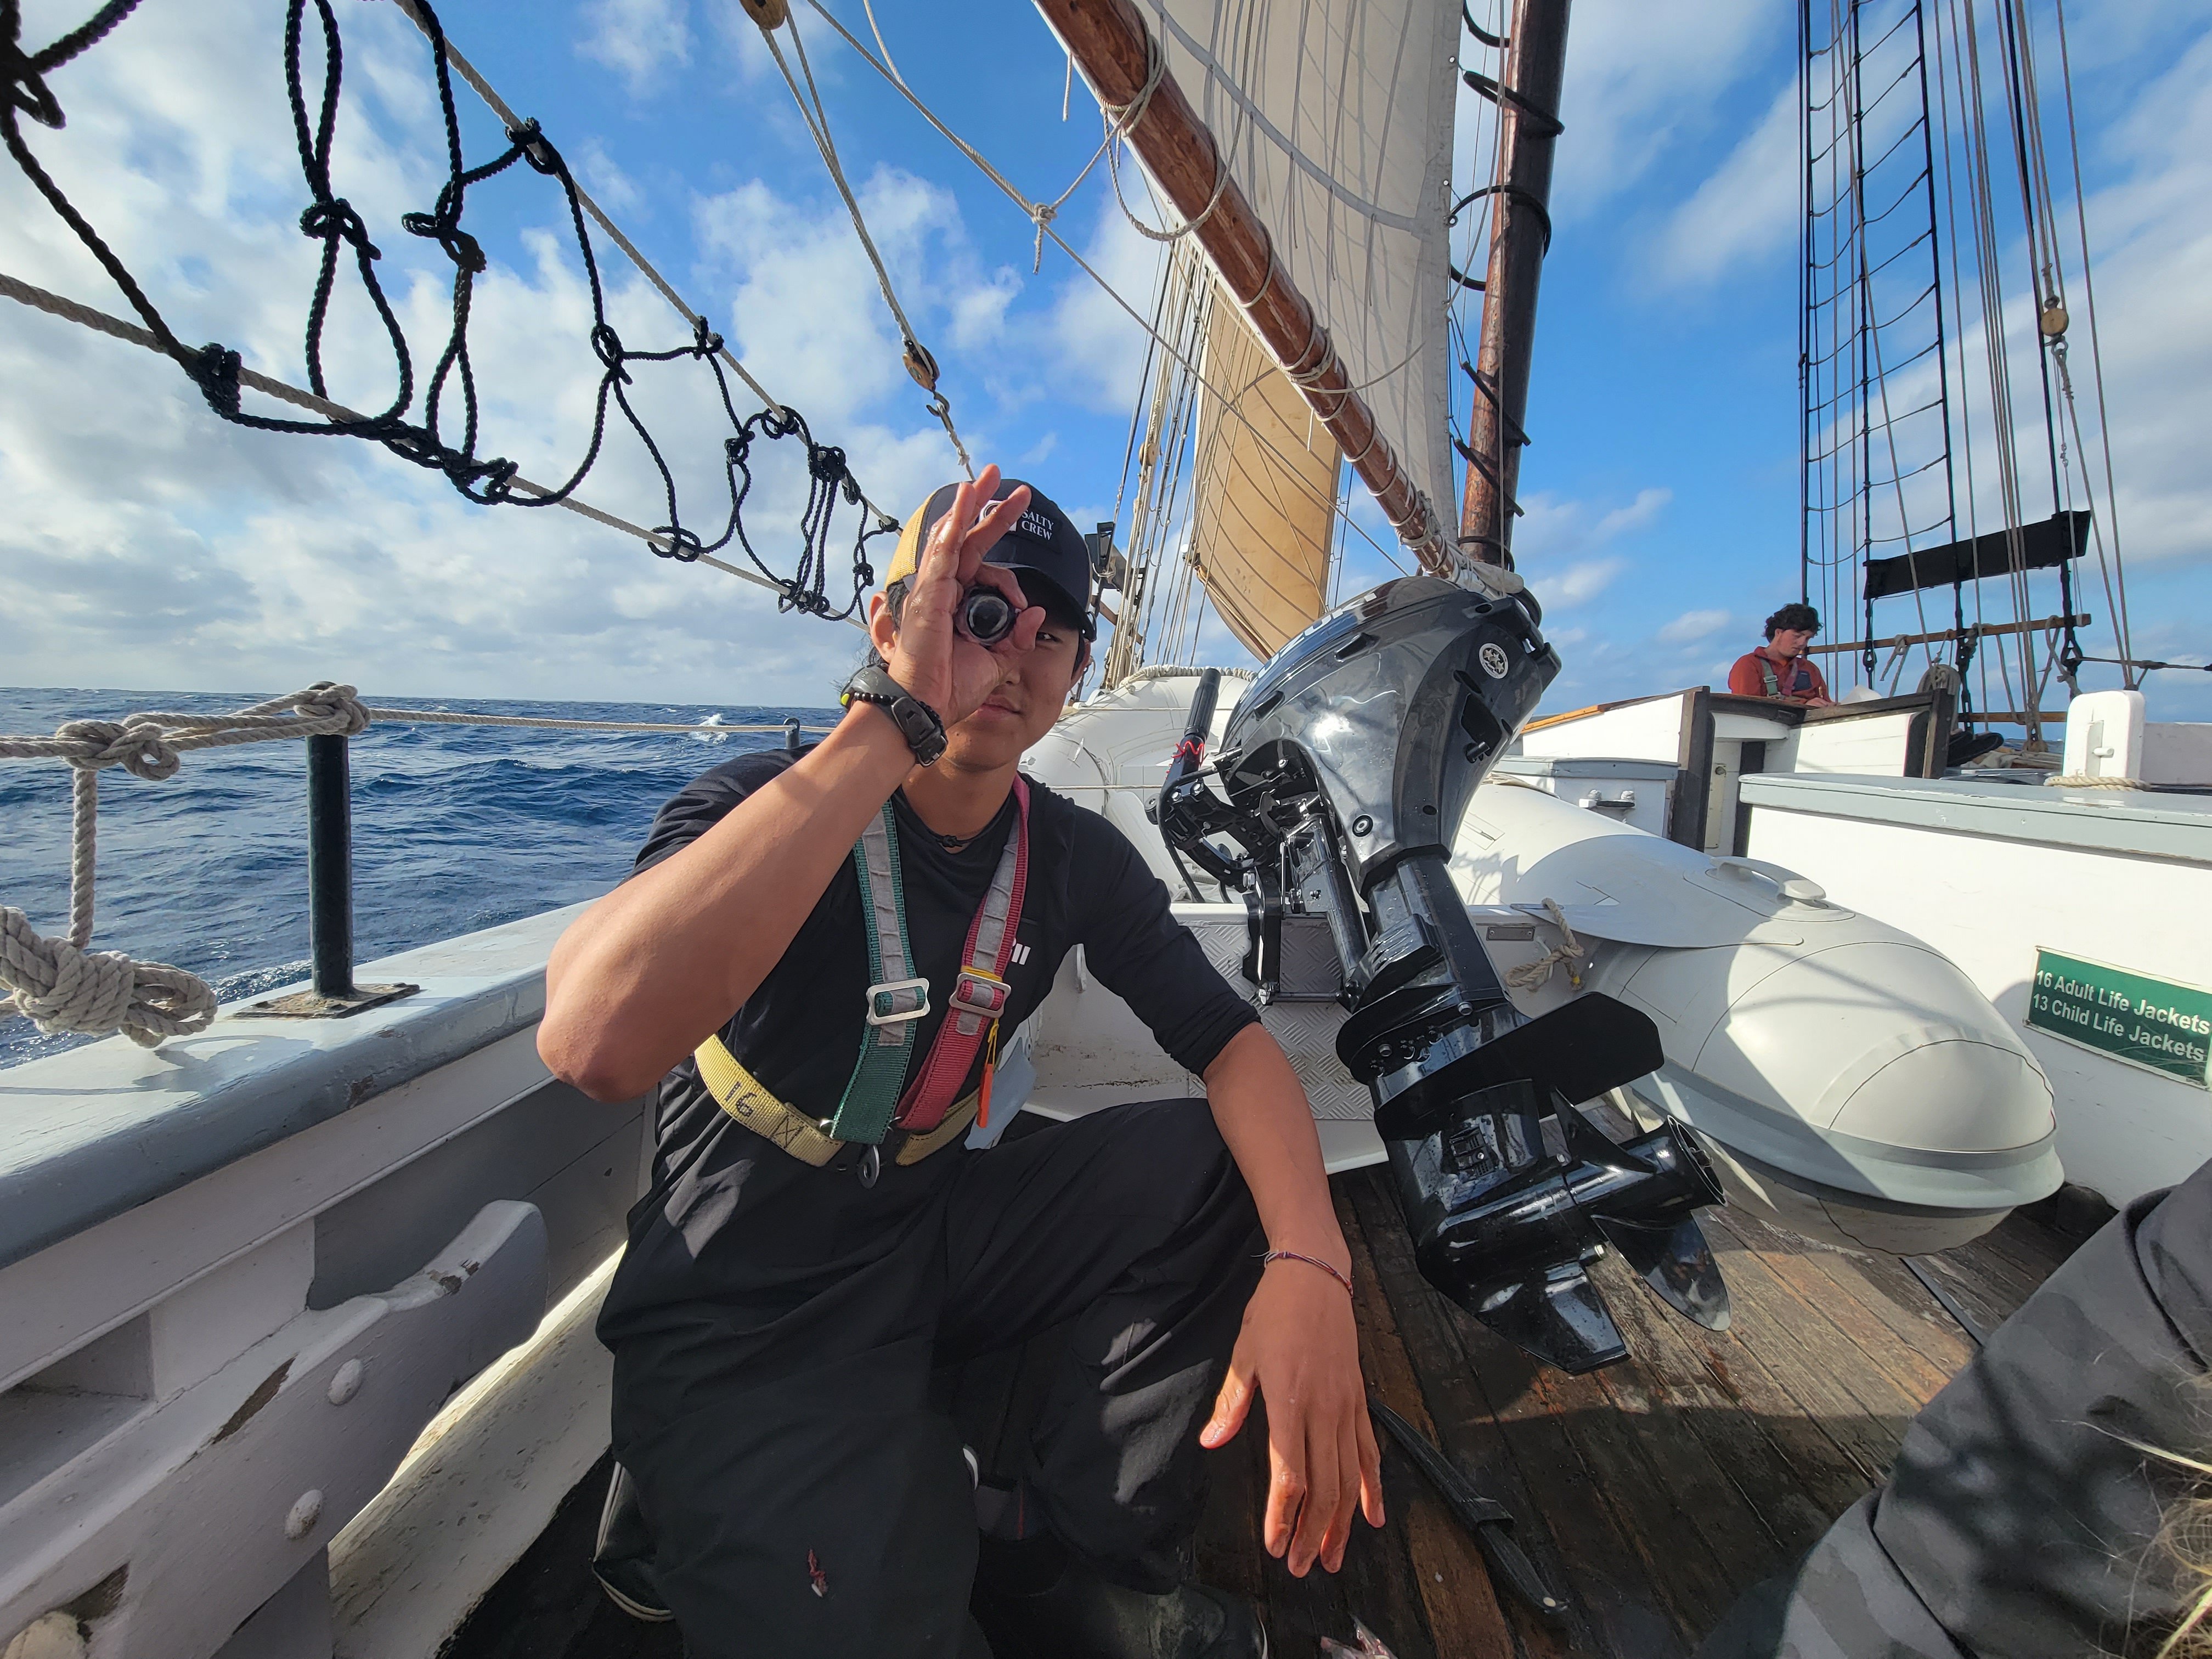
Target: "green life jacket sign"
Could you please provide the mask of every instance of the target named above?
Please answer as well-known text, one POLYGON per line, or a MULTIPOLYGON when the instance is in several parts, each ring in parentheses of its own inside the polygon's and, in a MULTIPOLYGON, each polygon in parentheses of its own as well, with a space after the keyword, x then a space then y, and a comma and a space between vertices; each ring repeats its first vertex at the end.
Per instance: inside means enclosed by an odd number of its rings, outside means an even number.
POLYGON ((2027 1026, 2201 1089, 2212 1088, 2212 992, 2040 949, 2029 1000, 2027 1026))

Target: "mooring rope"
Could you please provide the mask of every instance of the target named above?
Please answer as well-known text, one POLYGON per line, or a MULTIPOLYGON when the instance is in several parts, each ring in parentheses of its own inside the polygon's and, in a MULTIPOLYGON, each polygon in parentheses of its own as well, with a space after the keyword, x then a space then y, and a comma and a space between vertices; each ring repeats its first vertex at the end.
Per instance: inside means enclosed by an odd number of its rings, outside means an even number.
MULTIPOLYGON (((537 727, 556 730, 665 733, 789 733, 798 723, 732 725, 593 720, 365 706, 354 686, 322 684, 231 712, 141 711, 118 720, 87 718, 64 721, 52 735, 0 735, 0 759, 57 759, 73 769, 70 919, 64 937, 42 937, 21 908, 0 907, 0 1011, 21 1013, 46 1033, 123 1034, 144 1048, 206 1029, 217 1012, 215 992, 204 979, 173 965, 88 949, 95 909, 99 773, 115 766, 149 781, 174 777, 185 755, 198 750, 325 735, 357 736, 374 721, 537 727)), ((799 726, 800 731, 823 732, 829 727, 799 726)))

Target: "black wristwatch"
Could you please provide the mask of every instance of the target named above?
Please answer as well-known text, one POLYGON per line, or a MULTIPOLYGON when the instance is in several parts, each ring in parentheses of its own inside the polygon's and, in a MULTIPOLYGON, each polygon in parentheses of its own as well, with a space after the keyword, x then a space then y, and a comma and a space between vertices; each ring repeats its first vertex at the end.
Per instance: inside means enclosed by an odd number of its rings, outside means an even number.
POLYGON ((907 740, 919 765, 929 766, 945 752, 946 739, 944 724, 936 712, 902 687, 883 668, 869 665, 854 673, 842 691, 840 702, 848 707, 855 700, 872 703, 883 708, 907 740))

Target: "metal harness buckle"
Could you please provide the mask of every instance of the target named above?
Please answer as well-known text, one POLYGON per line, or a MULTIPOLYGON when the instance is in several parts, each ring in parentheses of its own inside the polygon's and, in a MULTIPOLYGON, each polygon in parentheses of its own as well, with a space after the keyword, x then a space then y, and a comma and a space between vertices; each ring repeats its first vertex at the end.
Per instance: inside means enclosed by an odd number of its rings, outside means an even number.
POLYGON ((927 977, 913 977, 873 984, 866 992, 866 1021, 872 1027, 921 1019, 931 1012, 927 977), (879 1012, 883 1006, 878 1000, 909 991, 919 993, 916 1006, 910 1010, 897 1010, 894 1001, 890 1012, 879 1012))
POLYGON ((995 1018, 1004 1011, 1011 991, 1006 981, 993 972, 970 964, 962 966, 949 1000, 951 1008, 995 1018))

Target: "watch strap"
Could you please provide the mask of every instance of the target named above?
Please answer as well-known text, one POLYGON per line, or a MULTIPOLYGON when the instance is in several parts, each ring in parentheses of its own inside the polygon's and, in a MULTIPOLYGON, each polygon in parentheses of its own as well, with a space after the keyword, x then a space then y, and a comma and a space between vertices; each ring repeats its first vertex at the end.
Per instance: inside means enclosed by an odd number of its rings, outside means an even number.
POLYGON ((946 745, 945 726, 937 713, 897 683, 884 668, 872 665, 857 671, 848 682, 840 701, 848 707, 855 700, 871 702, 883 708, 908 742, 919 764, 931 765, 942 755, 946 745))

